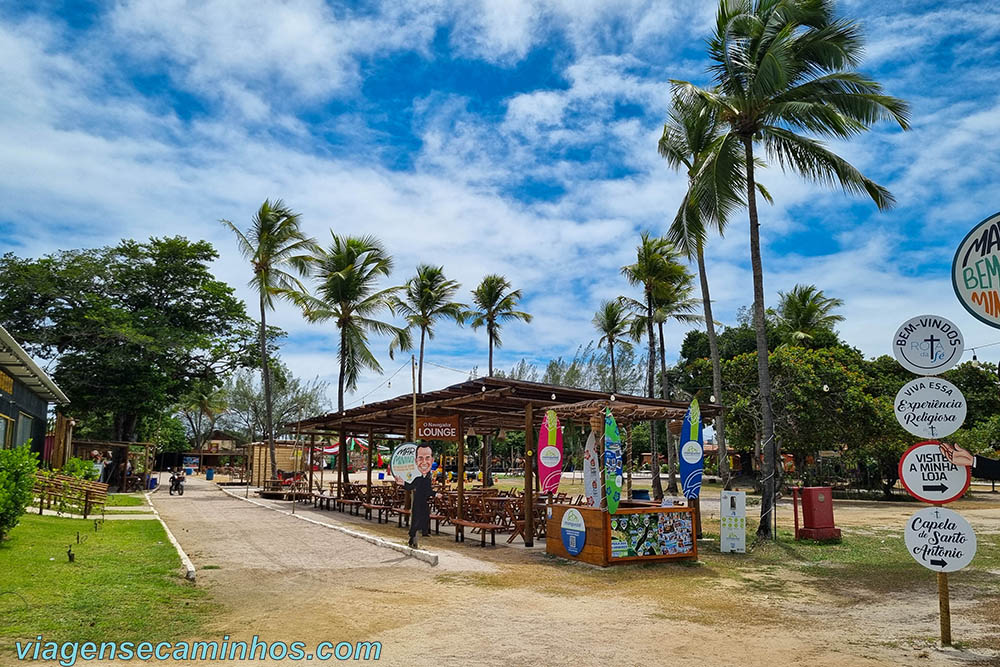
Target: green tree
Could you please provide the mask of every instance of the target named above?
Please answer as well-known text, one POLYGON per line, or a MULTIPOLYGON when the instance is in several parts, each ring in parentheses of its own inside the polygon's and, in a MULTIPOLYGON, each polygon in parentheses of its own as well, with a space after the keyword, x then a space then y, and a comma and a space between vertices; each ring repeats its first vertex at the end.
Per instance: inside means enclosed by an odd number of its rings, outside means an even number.
POLYGON ((466 309, 465 304, 454 302, 453 297, 460 287, 459 283, 445 277, 443 268, 424 264, 418 266, 416 275, 408 280, 402 289, 403 297, 393 295, 388 302, 394 314, 402 314, 406 320, 408 328, 417 328, 420 332, 419 362, 418 369, 418 392, 422 394, 422 378, 424 363, 425 339, 434 339, 434 323, 440 319, 450 319, 459 324, 464 324, 466 309))
MULTIPOLYGON (((272 359, 272 383, 271 402, 278 435, 291 433, 285 424, 298 421, 303 417, 326 413, 330 406, 328 396, 329 384, 317 378, 308 381, 294 376, 286 366, 277 359, 272 359)), ((220 417, 219 424, 227 431, 235 434, 242 440, 255 442, 265 433, 265 399, 262 384, 257 382, 253 373, 241 371, 234 374, 224 387, 225 399, 229 409, 220 417)))
POLYGON ((713 35, 708 43, 716 89, 703 89, 686 82, 674 82, 686 95, 699 95, 737 136, 744 147, 746 201, 749 214, 751 263, 754 289, 754 306, 763 437, 767 445, 762 472, 765 480, 758 537, 771 537, 772 512, 778 475, 778 454, 774 431, 766 336, 764 293, 757 207, 754 146, 762 144, 770 159, 814 182, 839 184, 847 191, 868 195, 881 210, 893 205, 893 196, 819 141, 798 133, 803 131, 842 140, 862 133, 879 120, 894 120, 906 130, 908 109, 903 101, 883 94, 880 84, 855 71, 862 54, 861 31, 855 22, 836 18, 829 0, 721 0, 713 35))
POLYGON ((296 292, 303 292, 304 288, 294 273, 304 276, 308 275, 313 253, 317 247, 315 240, 307 236, 301 229, 299 215, 294 213, 279 200, 273 201, 265 200, 253 218, 249 227, 245 233, 229 220, 220 221, 236 235, 239 249, 244 258, 252 265, 253 277, 249 283, 258 292, 260 317, 259 338, 260 364, 266 401, 266 434, 271 462, 272 477, 276 476, 277 467, 270 396, 271 391, 270 370, 267 347, 265 343, 266 329, 266 312, 273 308, 275 295, 288 296, 296 292))
POLYGON ((203 444, 211 434, 219 417, 228 409, 225 390, 221 387, 202 384, 195 387, 181 398, 178 406, 180 415, 186 422, 192 441, 194 450, 201 450, 203 444))
POLYGON ((510 321, 520 320, 530 324, 532 317, 529 313, 516 310, 522 297, 522 290, 513 290, 508 280, 503 275, 491 274, 484 277, 481 282, 472 292, 474 309, 467 313, 473 330, 485 326, 488 338, 489 354, 488 366, 489 376, 493 376, 493 349, 503 346, 500 334, 503 323, 510 321))
POLYGON ((354 237, 332 234, 332 242, 328 249, 319 249, 314 257, 316 285, 316 296, 300 293, 293 297, 302 308, 307 319, 313 322, 334 321, 340 335, 338 354, 339 365, 337 410, 344 411, 344 391, 355 389, 362 370, 368 369, 381 374, 382 368, 369 347, 368 335, 372 333, 393 337, 389 349, 410 347, 409 331, 376 318, 383 311, 389 309, 391 301, 399 287, 378 288, 378 281, 391 275, 393 260, 381 243, 373 236, 354 237))
POLYGON ((814 285, 797 284, 788 292, 779 292, 779 303, 777 317, 777 326, 779 335, 784 343, 796 345, 813 340, 823 332, 832 332, 835 325, 845 319, 832 311, 843 306, 843 300, 828 296, 814 285))
MULTIPOLYGON (((196 385, 217 383, 233 369, 253 365, 259 350, 253 323, 229 286, 215 279, 208 267, 218 256, 210 243, 175 237, 141 242, 126 240, 113 247, 58 252, 38 259, 24 259, 8 254, 0 258, 0 322, 32 355, 54 361, 53 378, 73 401, 67 410, 91 426, 89 437, 133 442, 144 421, 155 420, 196 385)), ((271 342, 279 333, 271 328, 267 337, 271 342)))
MULTIPOLYGON (((652 236, 648 231, 642 233, 640 243, 636 249, 636 262, 622 267, 621 271, 630 284, 643 288, 642 301, 623 297, 623 303, 637 311, 631 332, 637 341, 645 334, 648 345, 647 368, 647 396, 656 397, 655 387, 656 337, 654 333, 655 311, 658 297, 662 301, 673 287, 682 283, 686 277, 690 282, 690 275, 678 261, 679 253, 666 239, 652 236)), ((653 473, 652 488, 656 499, 662 498, 663 494, 659 471, 659 455, 654 428, 650 440, 653 473)))
POLYGON ((30 441, 19 447, 10 449, 0 449, 0 543, 4 540, 9 532, 16 526, 32 498, 32 492, 37 466, 37 453, 31 452, 30 441))
POLYGON ((611 375, 611 389, 613 393, 618 393, 617 371, 615 363, 615 345, 622 345, 630 349, 631 345, 624 339, 628 334, 631 326, 631 319, 625 306, 620 299, 616 300, 606 300, 602 302, 592 321, 597 330, 601 335, 597 345, 606 345, 610 359, 611 375))
MULTIPOLYGON (((666 237, 697 263, 707 336, 708 353, 712 366, 712 385, 715 401, 722 402, 721 360, 713 316, 704 250, 710 228, 715 228, 721 237, 733 209, 743 204, 743 152, 736 135, 720 124, 714 109, 699 97, 675 91, 671 110, 658 146, 659 153, 674 169, 685 169, 688 187, 666 237)), ((719 473, 726 489, 730 488, 725 435, 725 414, 721 413, 715 417, 714 427, 718 449, 719 473)), ((769 200, 770 196, 762 187, 757 187, 769 200)))

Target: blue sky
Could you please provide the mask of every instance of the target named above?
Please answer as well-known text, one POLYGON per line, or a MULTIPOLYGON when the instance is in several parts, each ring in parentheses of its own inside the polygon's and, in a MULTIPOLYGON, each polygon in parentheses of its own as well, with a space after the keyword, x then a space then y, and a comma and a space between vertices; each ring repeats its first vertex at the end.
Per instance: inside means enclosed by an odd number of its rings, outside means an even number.
MULTIPOLYGON (((248 270, 218 218, 245 224, 265 197, 281 198, 302 215, 307 230, 325 244, 330 232, 379 235, 396 258, 395 284, 406 280, 418 262, 439 263, 468 290, 487 272, 504 273, 523 292, 534 323, 508 327, 496 366, 507 369, 522 357, 541 364, 595 338, 590 321, 600 300, 631 292, 618 270, 630 262, 640 229, 662 232, 683 191, 683 181, 655 153, 673 78, 706 83, 704 45, 715 9, 712 3, 576 0, 435 1, 413 0, 349 4, 299 0, 172 2, 37 2, 0 5, 0 185, 3 250, 33 256, 58 249, 109 244, 123 237, 179 234, 213 241, 221 255, 214 270, 247 297, 248 270)), ((893 327, 912 315, 928 312, 949 316, 963 328, 968 346, 1000 341, 1000 333, 966 316, 952 293, 948 271, 955 247, 970 227, 1000 208, 1000 93, 997 89, 1000 7, 978 2, 875 3, 852 0, 838 4, 841 13, 861 21, 868 39, 865 70, 914 107, 911 132, 888 126, 835 148, 896 195, 898 208, 881 214, 869 203, 801 181, 773 166, 761 175, 777 202, 761 210, 767 301, 798 282, 812 283, 846 302, 841 333, 870 356, 888 352, 893 327)), ((714 239, 707 252, 717 319, 732 324, 737 308, 751 302, 746 214, 736 214, 724 239, 714 239)), ((273 319, 290 333, 282 355, 296 373, 334 378, 336 334, 331 325, 306 325, 290 307, 280 306, 273 319)), ((485 333, 443 325, 428 350, 428 361, 458 369, 486 366, 485 333)), ((428 365, 424 385, 433 389, 463 379, 461 374, 428 365)), ((686 326, 668 328, 668 354, 675 357, 686 326)), ((366 377, 352 403, 383 381, 366 377)), ((388 374, 399 365, 375 342, 388 374)), ((377 390, 368 401, 400 392, 395 383, 377 390)), ((996 360, 1000 346, 981 351, 980 358, 996 360)))

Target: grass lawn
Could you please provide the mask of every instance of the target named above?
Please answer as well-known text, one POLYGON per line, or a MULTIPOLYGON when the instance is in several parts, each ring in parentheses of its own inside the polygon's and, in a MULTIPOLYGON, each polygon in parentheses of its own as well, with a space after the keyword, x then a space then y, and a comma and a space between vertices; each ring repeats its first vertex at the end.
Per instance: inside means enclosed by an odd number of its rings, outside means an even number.
POLYGON ((108 494, 107 499, 106 507, 133 507, 146 505, 145 497, 141 494, 133 493, 130 494, 120 493, 108 494))
POLYGON ((14 640, 33 639, 40 633, 46 641, 169 641, 197 634, 211 609, 205 593, 182 579, 179 557, 158 521, 108 521, 95 533, 93 521, 27 514, 0 547, 0 664, 13 653, 14 640), (66 551, 71 544, 77 562, 69 563, 66 551), (79 532, 82 544, 75 544, 79 532))

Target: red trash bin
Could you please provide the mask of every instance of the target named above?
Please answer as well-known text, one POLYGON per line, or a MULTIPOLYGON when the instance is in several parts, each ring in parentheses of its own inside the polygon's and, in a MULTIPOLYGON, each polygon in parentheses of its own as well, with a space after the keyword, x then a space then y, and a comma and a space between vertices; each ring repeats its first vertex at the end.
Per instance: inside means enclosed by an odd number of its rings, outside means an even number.
POLYGON ((841 530, 835 527, 832 500, 832 487, 800 487, 793 490, 793 504, 795 511, 795 538, 821 540, 839 539, 841 535, 841 530), (801 493, 802 501, 803 526, 799 528, 798 503, 798 497, 801 493))

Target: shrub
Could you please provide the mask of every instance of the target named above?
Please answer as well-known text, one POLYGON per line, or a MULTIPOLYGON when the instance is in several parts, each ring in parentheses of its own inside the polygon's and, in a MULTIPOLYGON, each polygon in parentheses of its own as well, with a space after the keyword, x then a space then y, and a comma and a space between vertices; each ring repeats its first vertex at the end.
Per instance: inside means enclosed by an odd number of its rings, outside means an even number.
POLYGON ((60 474, 74 477, 85 480, 96 480, 98 476, 97 470, 94 466, 93 462, 74 457, 69 459, 59 472, 60 474))
POLYGON ((34 476, 38 464, 37 453, 31 451, 29 442, 17 448, 0 450, 0 540, 4 539, 7 533, 17 525, 21 516, 32 499, 34 476))

